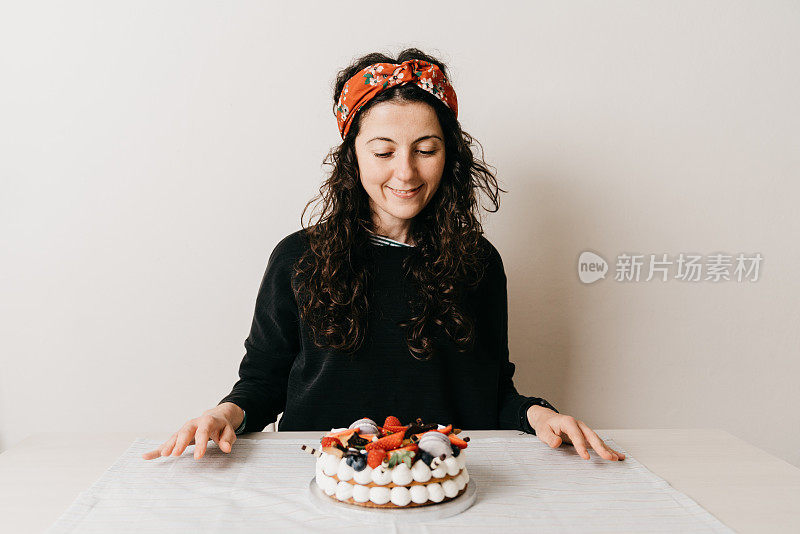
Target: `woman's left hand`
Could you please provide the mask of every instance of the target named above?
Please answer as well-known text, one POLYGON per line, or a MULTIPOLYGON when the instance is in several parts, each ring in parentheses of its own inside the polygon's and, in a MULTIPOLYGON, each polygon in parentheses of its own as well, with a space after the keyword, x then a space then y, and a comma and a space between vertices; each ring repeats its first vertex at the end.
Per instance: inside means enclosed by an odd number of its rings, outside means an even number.
POLYGON ((582 458, 589 460, 590 456, 587 447, 587 442, 602 458, 613 461, 624 460, 625 455, 612 449, 605 444, 600 437, 583 422, 571 416, 558 413, 542 406, 534 405, 528 409, 527 416, 530 423, 540 440, 547 444, 552 448, 557 448, 564 441, 573 445, 582 458))

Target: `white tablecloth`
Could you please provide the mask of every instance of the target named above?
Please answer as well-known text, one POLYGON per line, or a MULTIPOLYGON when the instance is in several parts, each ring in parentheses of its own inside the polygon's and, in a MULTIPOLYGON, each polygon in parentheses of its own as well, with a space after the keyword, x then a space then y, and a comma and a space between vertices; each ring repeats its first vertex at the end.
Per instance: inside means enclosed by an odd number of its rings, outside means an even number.
POLYGON ((309 482, 315 474, 314 457, 300 450, 300 444, 314 445, 313 440, 237 440, 231 454, 225 454, 211 442, 205 457, 195 461, 191 445, 180 458, 167 457, 146 461, 140 455, 161 445, 158 441, 139 439, 86 491, 81 494, 50 529, 49 533, 231 532, 298 531, 352 534, 354 527, 360 531, 445 533, 482 532, 677 532, 733 532, 704 509, 643 466, 612 441, 601 435, 609 446, 627 454, 623 462, 604 461, 593 450, 589 461, 581 459, 571 445, 552 449, 530 434, 507 438, 473 438, 466 450, 467 469, 477 482, 478 494, 475 504, 462 514, 426 524, 387 523, 379 528, 321 514, 310 501, 309 482))

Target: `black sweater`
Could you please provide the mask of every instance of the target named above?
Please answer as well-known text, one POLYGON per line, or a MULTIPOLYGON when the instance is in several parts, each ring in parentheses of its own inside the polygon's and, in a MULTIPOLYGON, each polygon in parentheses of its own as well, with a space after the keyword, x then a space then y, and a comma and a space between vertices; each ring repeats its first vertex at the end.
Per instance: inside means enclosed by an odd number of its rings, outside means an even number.
POLYGON ((277 429, 281 431, 323 431, 348 426, 357 419, 368 417, 381 424, 388 415, 395 415, 405 424, 420 417, 426 422, 435 422, 465 429, 514 429, 535 434, 527 419, 526 411, 533 403, 555 409, 541 398, 520 396, 513 383, 514 364, 509 361, 507 335, 507 299, 506 278, 501 257, 495 248, 484 238, 491 251, 484 276, 478 286, 467 293, 468 307, 461 309, 475 312, 475 342, 471 351, 460 354, 449 340, 437 344, 443 350, 428 361, 418 361, 408 350, 402 329, 396 322, 410 318, 407 296, 411 290, 402 273, 402 260, 416 248, 374 245, 374 289, 370 295, 369 325, 364 344, 353 359, 339 352, 319 349, 312 344, 310 331, 300 319, 298 306, 290 284, 293 264, 309 246, 301 229, 282 239, 272 252, 258 293, 251 330, 244 344, 246 352, 239 369, 239 377, 230 394, 219 402, 233 402, 247 413, 243 432, 260 431, 284 412, 277 429))

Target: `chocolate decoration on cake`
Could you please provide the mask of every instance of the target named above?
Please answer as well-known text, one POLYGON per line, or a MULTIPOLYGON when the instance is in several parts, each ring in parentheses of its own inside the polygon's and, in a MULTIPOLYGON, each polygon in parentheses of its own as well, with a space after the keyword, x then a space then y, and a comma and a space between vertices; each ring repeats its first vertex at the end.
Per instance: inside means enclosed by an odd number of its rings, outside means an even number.
POLYGON ((426 432, 430 430, 435 430, 439 427, 436 423, 432 423, 424 424, 421 418, 417 418, 416 422, 411 424, 407 431, 407 435, 411 435, 418 434, 426 432))
POLYGON ((350 436, 347 443, 349 447, 362 448, 366 446, 370 441, 360 436, 355 432, 352 436, 350 436))

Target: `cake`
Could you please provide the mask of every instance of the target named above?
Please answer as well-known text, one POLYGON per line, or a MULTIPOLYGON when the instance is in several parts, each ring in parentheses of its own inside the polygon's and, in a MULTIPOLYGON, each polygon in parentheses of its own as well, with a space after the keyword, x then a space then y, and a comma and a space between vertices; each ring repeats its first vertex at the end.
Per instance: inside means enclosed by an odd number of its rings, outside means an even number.
POLYGON ((423 423, 421 419, 404 426, 395 416, 386 417, 383 427, 378 425, 370 418, 359 419, 346 428, 335 428, 321 438, 321 451, 301 444, 301 449, 317 457, 315 483, 328 496, 339 503, 372 508, 407 508, 438 504, 455 499, 464 494, 470 479, 465 464, 465 452, 469 439, 457 437, 461 430, 435 423, 423 423))

